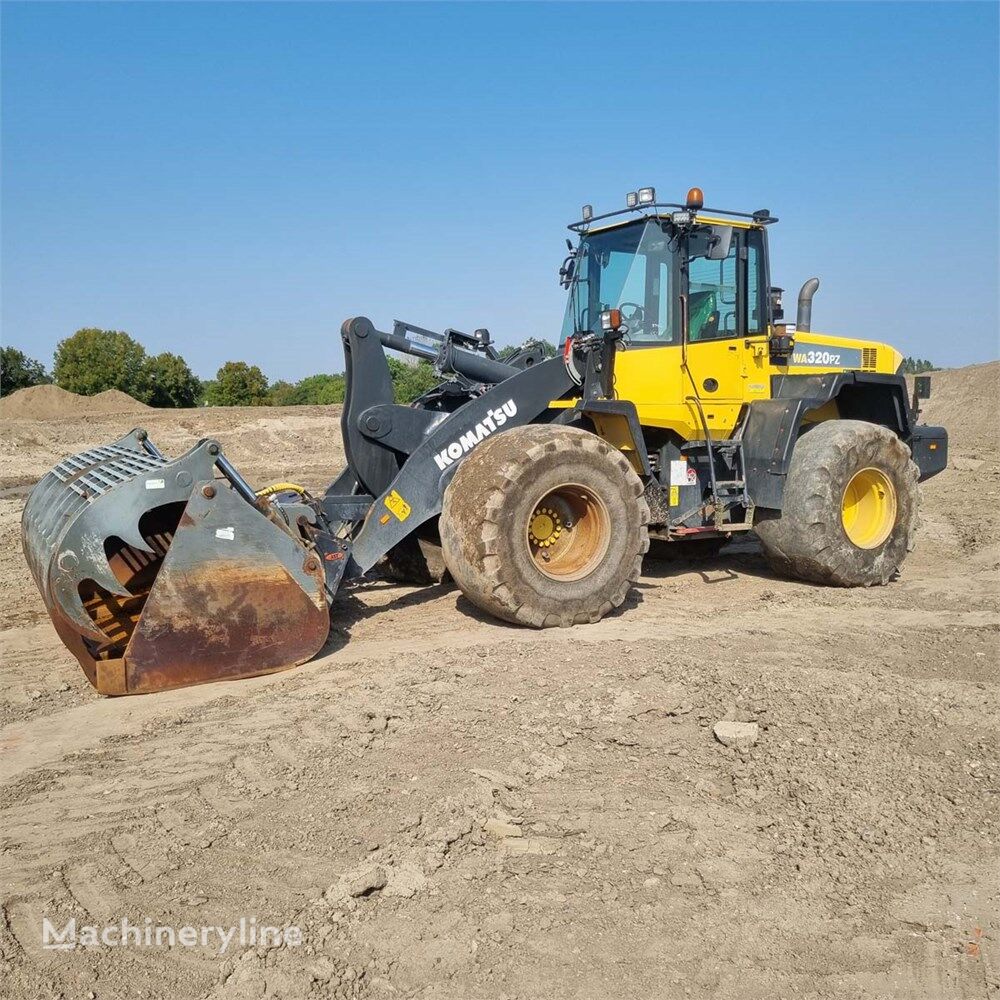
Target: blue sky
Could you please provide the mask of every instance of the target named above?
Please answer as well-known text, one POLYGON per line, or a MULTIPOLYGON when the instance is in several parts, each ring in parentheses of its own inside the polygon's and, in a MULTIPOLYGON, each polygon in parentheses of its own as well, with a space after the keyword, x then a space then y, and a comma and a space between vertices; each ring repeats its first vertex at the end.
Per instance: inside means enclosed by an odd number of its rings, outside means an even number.
POLYGON ((558 334, 565 297, 555 281, 568 224, 586 201, 602 210, 620 206, 627 190, 653 183, 661 198, 680 199, 692 183, 704 187, 708 205, 736 209, 769 208, 783 220, 771 230, 772 278, 793 293, 813 273, 823 280, 813 309, 816 330, 880 339, 949 367, 998 357, 998 7, 995 3, 789 4, 4 4, 2 12, 2 339, 49 363, 56 343, 83 325, 127 330, 152 351, 176 350, 205 378, 228 358, 256 361, 273 380, 342 368, 338 328, 347 315, 366 314, 383 328, 395 317, 437 329, 488 326, 500 343, 558 334))

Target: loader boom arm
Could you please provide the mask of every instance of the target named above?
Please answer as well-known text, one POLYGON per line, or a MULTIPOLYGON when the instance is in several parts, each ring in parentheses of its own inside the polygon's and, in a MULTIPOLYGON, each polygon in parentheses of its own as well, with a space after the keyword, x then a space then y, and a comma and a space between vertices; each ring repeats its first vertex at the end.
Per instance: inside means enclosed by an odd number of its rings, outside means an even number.
MULTIPOLYGON (((538 421, 551 403, 575 387, 561 358, 553 358, 520 370, 484 354, 457 347, 450 338, 442 338, 442 348, 437 354, 440 370, 458 377, 439 386, 439 396, 432 392, 420 407, 392 403, 392 385, 383 345, 401 350, 399 332, 379 333, 364 317, 347 320, 342 326, 348 385, 341 425, 349 467, 337 480, 338 484, 353 475, 372 503, 354 539, 347 577, 358 577, 372 568, 386 553, 426 521, 440 513, 444 491, 459 462, 477 444, 499 430, 538 421)), ((325 515, 336 516, 337 502, 327 496, 325 515)), ((340 496, 339 511, 344 514, 355 497, 340 496)))

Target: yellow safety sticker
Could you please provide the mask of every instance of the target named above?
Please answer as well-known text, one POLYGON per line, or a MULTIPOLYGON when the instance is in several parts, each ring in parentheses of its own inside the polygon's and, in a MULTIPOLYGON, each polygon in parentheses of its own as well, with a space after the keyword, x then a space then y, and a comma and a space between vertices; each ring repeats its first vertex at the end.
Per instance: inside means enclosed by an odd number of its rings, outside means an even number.
POLYGON ((384 504, 394 516, 401 522, 406 520, 411 515, 411 507, 402 497, 397 491, 393 490, 385 499, 384 504))
POLYGON ((669 503, 671 507, 679 506, 679 486, 671 486, 670 488, 669 503))

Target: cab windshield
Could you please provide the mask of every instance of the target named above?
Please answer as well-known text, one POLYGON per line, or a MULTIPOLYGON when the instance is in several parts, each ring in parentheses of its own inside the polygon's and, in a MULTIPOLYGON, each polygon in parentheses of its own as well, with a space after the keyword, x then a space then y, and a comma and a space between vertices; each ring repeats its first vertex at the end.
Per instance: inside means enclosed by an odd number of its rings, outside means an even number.
POLYGON ((569 336, 584 333, 600 334, 600 312, 613 308, 620 309, 627 329, 626 340, 631 343, 673 343, 677 334, 675 307, 677 280, 677 243, 655 219, 584 236, 561 333, 561 343, 569 336))

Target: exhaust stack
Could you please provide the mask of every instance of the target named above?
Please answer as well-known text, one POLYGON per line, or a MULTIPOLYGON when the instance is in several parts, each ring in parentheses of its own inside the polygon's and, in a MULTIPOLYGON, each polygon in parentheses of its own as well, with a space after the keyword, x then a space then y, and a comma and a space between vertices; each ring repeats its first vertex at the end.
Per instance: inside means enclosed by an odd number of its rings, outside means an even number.
POLYGON ((797 309, 796 328, 797 332, 809 332, 811 328, 811 320, 812 300, 821 283, 818 278, 812 277, 804 283, 799 293, 797 309))

